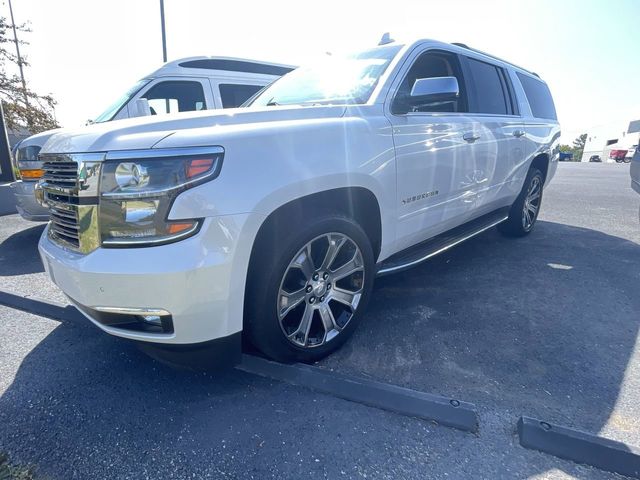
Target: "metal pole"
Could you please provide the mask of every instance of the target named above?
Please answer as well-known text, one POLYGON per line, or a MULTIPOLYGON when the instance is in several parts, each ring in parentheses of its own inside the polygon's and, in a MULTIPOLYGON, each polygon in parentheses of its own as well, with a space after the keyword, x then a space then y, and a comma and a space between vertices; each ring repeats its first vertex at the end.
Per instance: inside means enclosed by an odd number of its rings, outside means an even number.
MULTIPOLYGON (((23 64, 20 52, 19 45, 13 12, 11 0, 8 0, 12 25, 13 32, 14 36, 14 40, 16 47, 17 56, 19 69, 22 83, 24 99, 26 107, 28 108, 29 104, 27 92, 26 83, 23 70, 23 64)), ((28 116, 29 124, 31 119, 28 116)))
POLYGON ((166 36, 165 25, 164 2, 164 1, 165 0, 160 0, 160 8, 161 22, 162 40, 163 58, 163 62, 167 62, 166 36))

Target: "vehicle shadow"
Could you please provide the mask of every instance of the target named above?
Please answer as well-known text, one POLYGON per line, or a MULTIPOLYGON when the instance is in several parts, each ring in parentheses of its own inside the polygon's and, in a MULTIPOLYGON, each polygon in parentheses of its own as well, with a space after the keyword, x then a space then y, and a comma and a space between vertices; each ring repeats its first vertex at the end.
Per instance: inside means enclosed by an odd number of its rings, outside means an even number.
POLYGON ((6 276, 10 276, 43 272, 44 268, 37 252, 37 247, 39 239, 46 224, 36 224, 36 225, 19 231, 4 239, 0 244, 0 275, 6 276), (33 252, 33 255, 26 256, 24 252, 33 252))
MULTIPOLYGON (((541 221, 531 236, 513 241, 490 231, 411 271, 378 279, 368 313, 353 339, 321 365, 476 403, 481 412, 480 438, 443 428, 443 437, 420 437, 444 469, 464 468, 453 452, 461 448, 460 456, 488 444, 485 462, 507 463, 507 474, 523 478, 555 468, 581 468, 527 451, 506 457, 502 451, 514 448, 512 435, 518 415, 523 414, 597 433, 610 419, 636 342, 639 305, 637 267, 640 263, 640 245, 596 231, 541 221), (505 424, 483 424, 489 411, 508 412, 505 424)), ((346 409, 340 413, 326 397, 310 406, 303 388, 282 389, 272 382, 235 371, 207 374, 171 369, 144 356, 133 344, 105 335, 88 322, 76 317, 63 321, 36 344, 22 360, 10 385, 0 397, 0 446, 18 450, 32 463, 47 466, 44 473, 66 473, 68 478, 161 478, 163 474, 155 468, 169 468, 177 478, 191 477, 203 464, 217 464, 223 469, 260 455, 261 435, 271 435, 270 450, 264 449, 262 463, 276 469, 292 459, 303 444, 320 434, 314 428, 332 418, 351 423, 343 433, 322 432, 325 442, 340 441, 352 462, 349 431, 363 430, 364 420, 346 409), (287 415, 300 405, 311 409, 302 421, 287 415), (223 455, 232 441, 245 460, 223 455), (165 457, 166 451, 177 452, 182 467, 165 457), (133 454, 137 459, 124 470, 118 468, 133 454)), ((408 419, 396 430, 381 428, 380 435, 401 435, 408 419)), ((360 455, 376 455, 364 444, 360 455)), ((429 471, 427 463, 419 468, 421 474, 429 471)), ((255 477, 266 476, 270 470, 262 470, 255 477)), ((601 478, 599 473, 582 476, 601 478)))
MULTIPOLYGON (((549 222, 540 221, 529 237, 514 240, 502 237, 495 229, 477 237, 412 270, 378 279, 367 314, 353 338, 344 348, 324 361, 325 366, 371 377, 434 393, 450 395, 478 404, 484 410, 505 409, 518 415, 523 414, 597 433, 610 421, 630 360, 639 361, 634 355, 640 308, 640 244, 593 230, 549 222)), ((622 408, 615 413, 617 422, 626 423, 640 444, 640 425, 635 419, 636 413, 622 408)))

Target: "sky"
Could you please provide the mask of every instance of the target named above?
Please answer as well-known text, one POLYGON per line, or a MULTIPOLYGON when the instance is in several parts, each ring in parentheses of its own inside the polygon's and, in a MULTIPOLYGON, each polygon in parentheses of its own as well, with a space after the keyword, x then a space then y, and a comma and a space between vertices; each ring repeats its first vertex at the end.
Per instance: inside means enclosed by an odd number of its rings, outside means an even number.
MULTIPOLYGON (((419 37, 462 43, 503 58, 538 73, 550 86, 556 105, 565 143, 599 125, 640 118, 640 0, 530 0, 526 1, 434 0, 396 0, 392 2, 348 0, 315 2, 275 0, 259 1, 165 0, 168 60, 197 55, 237 56, 299 65, 327 52, 351 51, 376 45, 383 33, 388 32, 398 41, 419 37)), ((20 37, 30 43, 21 50, 31 64, 25 71, 27 83, 39 93, 51 93, 57 101, 56 118, 63 127, 75 127, 95 117, 136 81, 162 65, 159 0, 12 0, 16 23, 29 22, 32 32, 20 37)), ((8 0, 0 0, 0 15, 9 17, 8 0)))

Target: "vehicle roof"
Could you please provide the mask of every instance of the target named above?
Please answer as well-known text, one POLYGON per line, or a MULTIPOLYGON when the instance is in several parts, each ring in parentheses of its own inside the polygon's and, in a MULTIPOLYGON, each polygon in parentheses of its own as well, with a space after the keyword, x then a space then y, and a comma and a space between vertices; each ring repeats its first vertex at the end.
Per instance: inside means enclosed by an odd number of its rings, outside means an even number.
POLYGON ((470 55, 481 58, 491 63, 500 64, 504 67, 511 68, 517 71, 532 77, 540 81, 544 82, 537 73, 530 71, 511 62, 490 54, 471 47, 465 44, 456 42, 452 43, 449 43, 427 38, 422 38, 420 39, 413 39, 409 42, 402 42, 407 46, 412 47, 427 43, 438 45, 444 48, 455 51, 460 54, 470 55))
POLYGON ((235 57, 217 56, 194 56, 177 59, 166 63, 161 67, 150 74, 146 77, 171 76, 181 76, 185 75, 194 76, 248 76, 263 77, 267 79, 272 79, 284 75, 298 66, 235 57))

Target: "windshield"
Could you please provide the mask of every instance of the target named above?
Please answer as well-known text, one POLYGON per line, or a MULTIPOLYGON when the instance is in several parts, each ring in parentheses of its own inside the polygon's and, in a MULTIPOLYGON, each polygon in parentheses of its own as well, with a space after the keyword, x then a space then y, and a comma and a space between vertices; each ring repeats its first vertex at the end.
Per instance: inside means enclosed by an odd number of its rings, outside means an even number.
POLYGON ((400 49, 400 45, 391 45, 372 49, 345 56, 328 56, 315 64, 305 67, 301 67, 287 74, 262 91, 249 105, 253 106, 263 106, 301 104, 360 104, 368 101, 379 79, 400 49))
POLYGON ((101 114, 93 120, 93 123, 99 123, 112 120, 113 118, 128 101, 141 89, 150 82, 150 79, 143 79, 139 81, 122 95, 114 102, 101 114))

